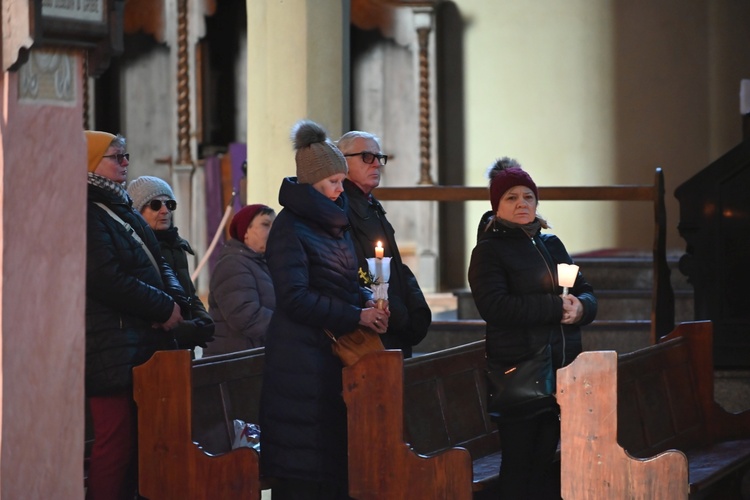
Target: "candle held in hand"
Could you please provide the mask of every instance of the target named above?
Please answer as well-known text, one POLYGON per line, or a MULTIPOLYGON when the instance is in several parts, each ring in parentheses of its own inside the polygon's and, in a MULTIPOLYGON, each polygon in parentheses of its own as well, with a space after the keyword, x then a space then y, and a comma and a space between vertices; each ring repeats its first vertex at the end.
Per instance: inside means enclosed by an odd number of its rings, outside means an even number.
POLYGON ((568 291, 568 288, 574 286, 576 278, 578 274, 579 266, 572 264, 559 263, 557 266, 559 285, 563 287, 563 295, 567 295, 568 291))
POLYGON ((381 241, 378 241, 375 248, 375 258, 380 259, 382 259, 384 255, 384 249, 382 245, 381 241))

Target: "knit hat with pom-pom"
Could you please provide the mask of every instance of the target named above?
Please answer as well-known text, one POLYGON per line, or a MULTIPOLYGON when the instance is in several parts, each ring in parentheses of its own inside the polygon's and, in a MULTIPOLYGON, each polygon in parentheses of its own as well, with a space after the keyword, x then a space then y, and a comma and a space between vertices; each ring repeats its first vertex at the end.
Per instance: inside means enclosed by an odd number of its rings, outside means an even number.
POLYGON ((309 120, 301 120, 293 127, 291 137, 295 150, 296 170, 298 183, 313 184, 330 176, 341 173, 346 174, 348 170, 347 162, 342 153, 327 136, 326 131, 318 124, 309 120))
POLYGON ((497 160, 488 170, 488 176, 490 179, 490 199, 493 212, 497 212, 500 200, 504 193, 513 187, 520 185, 525 186, 532 190, 537 201, 539 201, 538 190, 536 185, 528 173, 523 170, 517 161, 508 157, 504 157, 497 160))

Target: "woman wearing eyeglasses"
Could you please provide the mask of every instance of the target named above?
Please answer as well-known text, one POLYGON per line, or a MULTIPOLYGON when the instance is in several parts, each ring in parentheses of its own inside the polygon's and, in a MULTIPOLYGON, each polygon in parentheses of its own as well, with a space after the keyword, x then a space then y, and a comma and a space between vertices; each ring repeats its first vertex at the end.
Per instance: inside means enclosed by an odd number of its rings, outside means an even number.
POLYGON ((128 192, 133 201, 133 207, 138 210, 156 235, 163 256, 167 263, 174 271, 190 302, 189 315, 173 332, 179 348, 192 349, 198 346, 205 348, 208 342, 213 339, 214 325, 213 321, 197 294, 191 279, 187 255, 196 255, 188 242, 179 235, 178 230, 173 224, 173 213, 177 207, 174 194, 169 184, 157 177, 149 176, 142 176, 130 182, 128 192))
POLYGON ((131 201, 125 189, 129 161, 124 137, 100 131, 86 131, 87 155, 87 181, 86 330, 85 389, 94 438, 88 475, 87 500, 132 499, 136 491, 137 445, 136 407, 133 400, 132 368, 145 362, 157 351, 174 347, 173 330, 179 325, 188 309, 185 294, 174 274, 162 257, 157 240, 142 217, 131 206, 131 201))

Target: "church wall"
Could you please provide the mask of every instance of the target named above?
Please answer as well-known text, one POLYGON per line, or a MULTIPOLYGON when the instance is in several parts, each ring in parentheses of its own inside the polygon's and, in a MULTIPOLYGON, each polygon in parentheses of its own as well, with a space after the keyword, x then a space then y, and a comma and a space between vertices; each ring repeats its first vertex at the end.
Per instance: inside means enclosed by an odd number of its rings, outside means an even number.
MULTIPOLYGON (((673 0, 664 2, 576 0, 562 3, 549 0, 535 2, 456 0, 465 20, 465 52, 467 185, 486 185, 485 169, 495 157, 506 155, 516 157, 541 185, 652 184, 654 168, 661 167, 665 170, 668 217, 668 246, 676 250, 685 246, 676 229, 679 217, 674 188, 741 140, 741 123, 738 100, 739 84, 750 66, 750 46, 745 21, 750 13, 749 4, 729 1, 686 3, 673 0)), ((572 252, 613 247, 651 249, 653 212, 647 203, 542 202, 540 208, 572 252)), ((470 234, 487 203, 473 203, 467 217, 467 249, 474 245, 470 234)))

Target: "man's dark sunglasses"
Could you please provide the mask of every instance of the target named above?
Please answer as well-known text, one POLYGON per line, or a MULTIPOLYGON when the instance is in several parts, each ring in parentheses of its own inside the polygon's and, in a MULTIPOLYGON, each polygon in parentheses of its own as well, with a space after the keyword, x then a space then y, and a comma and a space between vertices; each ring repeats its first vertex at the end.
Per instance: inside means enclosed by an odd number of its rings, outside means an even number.
POLYGON ((163 202, 158 199, 154 199, 149 202, 148 206, 154 211, 158 211, 162 208, 162 204, 164 204, 168 210, 172 212, 176 209, 177 205, 176 201, 171 199, 163 202))
POLYGON ((373 153, 366 151, 362 151, 362 152, 346 154, 343 156, 347 157, 358 156, 362 155, 362 161, 367 164, 372 164, 377 157, 380 165, 386 165, 388 159, 388 155, 378 154, 373 153))

